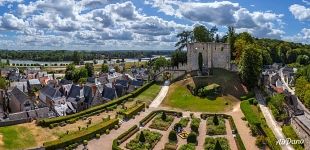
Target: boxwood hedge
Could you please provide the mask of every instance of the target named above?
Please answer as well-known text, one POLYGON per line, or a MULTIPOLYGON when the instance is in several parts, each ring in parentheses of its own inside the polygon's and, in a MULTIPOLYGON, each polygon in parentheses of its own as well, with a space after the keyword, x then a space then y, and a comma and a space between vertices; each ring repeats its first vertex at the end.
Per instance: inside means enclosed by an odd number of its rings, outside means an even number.
POLYGON ((96 114, 104 111, 107 107, 120 104, 127 99, 135 97, 148 88, 153 84, 154 84, 154 81, 151 82, 146 84, 141 87, 135 91, 131 93, 114 100, 111 101, 101 105, 95 106, 80 112, 70 115, 58 117, 53 118, 49 118, 43 119, 38 121, 38 124, 44 127, 48 127, 51 124, 58 123, 64 121, 66 121, 73 118, 79 118, 79 117, 95 113, 96 114))
POLYGON ((85 129, 85 130, 78 131, 64 136, 59 139, 53 141, 47 142, 46 142, 42 145, 44 146, 46 150, 52 150, 56 149, 63 148, 71 144, 78 143, 80 143, 85 140, 89 140, 97 136, 95 135, 104 133, 107 129, 111 129, 120 122, 119 121, 118 119, 110 119, 110 120, 103 122, 85 129))
POLYGON ((145 107, 145 103, 140 103, 142 104, 139 104, 131 108, 130 108, 127 110, 123 112, 121 112, 122 116, 123 114, 125 118, 128 119, 129 119, 136 115, 138 112, 142 111, 145 107))

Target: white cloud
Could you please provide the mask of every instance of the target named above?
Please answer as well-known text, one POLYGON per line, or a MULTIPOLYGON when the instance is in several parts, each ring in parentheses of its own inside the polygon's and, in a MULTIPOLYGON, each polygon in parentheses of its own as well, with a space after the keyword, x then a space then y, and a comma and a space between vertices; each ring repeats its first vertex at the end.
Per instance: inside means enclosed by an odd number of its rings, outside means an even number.
POLYGON ((310 8, 305 8, 307 7, 298 4, 294 4, 289 7, 290 12, 294 15, 295 18, 301 21, 310 21, 310 8))
POLYGON ((297 35, 291 36, 287 36, 283 37, 283 40, 285 40, 289 41, 302 43, 306 44, 310 44, 310 29, 308 28, 303 28, 297 35))
POLYGON ((0 0, 0 6, 3 6, 7 4, 16 3, 20 3, 24 1, 22 0, 0 0))
POLYGON ((5 13, 0 19, 0 27, 5 30, 20 30, 24 28, 29 24, 22 19, 17 18, 17 17, 12 14, 5 13))

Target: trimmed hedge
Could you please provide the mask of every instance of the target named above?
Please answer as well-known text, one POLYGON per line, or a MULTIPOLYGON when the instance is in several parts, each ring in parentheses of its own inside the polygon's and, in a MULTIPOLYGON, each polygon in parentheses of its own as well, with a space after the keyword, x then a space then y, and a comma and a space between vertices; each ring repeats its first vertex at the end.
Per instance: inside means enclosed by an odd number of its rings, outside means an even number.
POLYGON ((137 132, 139 131, 139 127, 136 125, 135 125, 132 127, 127 131, 123 133, 119 136, 117 138, 117 144, 119 145, 125 141, 137 132))
POLYGON ((123 114, 125 118, 128 119, 129 119, 136 115, 136 114, 144 109, 146 105, 144 104, 146 103, 142 103, 140 104, 139 104, 123 112, 121 112, 122 116, 123 114))
POLYGON ((165 150, 177 150, 177 144, 175 143, 166 143, 164 149, 165 150))
POLYGON ((106 121, 90 127, 85 129, 85 130, 78 131, 64 136, 59 139, 53 141, 47 142, 46 142, 42 145, 44 146, 46 150, 52 150, 56 149, 63 148, 71 144, 78 143, 80 143, 85 140, 89 140, 97 136, 96 135, 96 134, 100 134, 105 132, 106 130, 111 129, 120 122, 119 121, 118 119, 112 119, 107 121, 106 121))
POLYGON ((139 122, 140 126, 144 126, 152 120, 157 114, 158 113, 165 112, 167 116, 168 115, 171 115, 179 117, 182 117, 183 113, 182 115, 182 112, 171 111, 163 110, 155 110, 157 111, 153 111, 144 118, 139 122))
POLYGON ((48 127, 50 124, 57 123, 64 121, 66 121, 73 118, 79 118, 82 116, 93 114, 96 114, 105 111, 106 108, 111 106, 120 104, 127 99, 135 97, 145 90, 153 84, 154 84, 154 81, 151 82, 146 84, 141 87, 135 91, 129 94, 123 96, 119 98, 106 103, 101 105, 95 106, 80 112, 70 115, 58 117, 53 118, 49 118, 43 119, 38 121, 38 124, 44 127, 48 127))

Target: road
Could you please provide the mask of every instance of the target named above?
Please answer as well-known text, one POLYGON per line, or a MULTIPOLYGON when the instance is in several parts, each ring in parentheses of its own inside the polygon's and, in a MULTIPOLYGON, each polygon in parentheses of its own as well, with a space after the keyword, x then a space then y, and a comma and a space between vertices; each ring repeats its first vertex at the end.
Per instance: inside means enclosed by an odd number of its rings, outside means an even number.
MULTIPOLYGON (((262 112, 264 117, 266 120, 268 126, 272 131, 278 140, 282 139, 286 139, 286 138, 282 132, 282 128, 279 126, 278 125, 276 121, 272 115, 268 107, 266 106, 265 99, 262 94, 260 90, 256 89, 255 90, 255 94, 257 99, 259 103, 259 106, 262 112)), ((281 148, 285 150, 294 150, 292 146, 290 145, 281 145, 281 148)))
MULTIPOLYGON (((284 79, 283 70, 285 68, 281 68, 280 70, 279 68, 279 74, 281 78, 281 80, 284 86, 284 88, 288 90, 291 94, 295 95, 295 91, 288 86, 288 82, 287 84, 284 79)), ((303 109, 305 113, 305 117, 309 119, 310 119, 310 112, 303 104, 299 99, 297 96, 298 104, 300 107, 301 108, 303 109)))

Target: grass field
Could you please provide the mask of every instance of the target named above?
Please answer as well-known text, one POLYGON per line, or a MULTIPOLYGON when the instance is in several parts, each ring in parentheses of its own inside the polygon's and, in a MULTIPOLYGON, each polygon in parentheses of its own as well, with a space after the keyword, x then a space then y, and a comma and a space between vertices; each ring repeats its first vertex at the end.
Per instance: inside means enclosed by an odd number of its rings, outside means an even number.
POLYGON ((154 84, 147 89, 141 93, 141 94, 134 98, 136 100, 138 100, 144 102, 148 105, 150 104, 152 100, 156 98, 157 94, 160 92, 161 86, 157 84, 154 84))
POLYGON ((214 69, 214 75, 211 77, 198 77, 190 78, 173 83, 170 87, 167 95, 162 104, 164 106, 176 108, 186 110, 192 111, 207 112, 222 112, 231 110, 235 104, 239 101, 238 98, 246 93, 246 89, 240 82, 237 74, 221 69, 214 69), (186 85, 198 86, 210 84, 213 83, 220 84, 223 90, 223 95, 218 97, 214 101, 207 98, 202 98, 197 96, 193 96, 190 92, 186 87, 186 85))
POLYGON ((247 120, 250 124, 255 124, 260 123, 259 114, 258 108, 255 106, 250 104, 248 100, 244 101, 242 101, 240 105, 241 109, 245 116, 247 120))
POLYGON ((2 137, 1 149, 23 149, 31 147, 36 145, 36 142, 34 137, 31 132, 26 127, 20 126, 10 126, 6 127, 1 127, 0 129, 1 139, 2 137))

